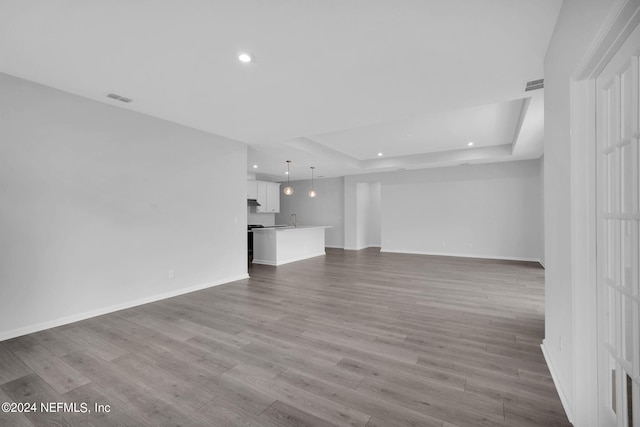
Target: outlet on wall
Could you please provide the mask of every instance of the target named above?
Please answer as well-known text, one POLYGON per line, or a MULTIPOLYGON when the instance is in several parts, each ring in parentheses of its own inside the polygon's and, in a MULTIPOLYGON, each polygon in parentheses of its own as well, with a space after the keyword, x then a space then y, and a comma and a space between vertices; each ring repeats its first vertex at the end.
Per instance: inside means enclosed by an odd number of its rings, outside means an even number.
POLYGON ((175 273, 174 269, 170 269, 168 272, 168 277, 171 279, 173 279, 175 275, 175 273))

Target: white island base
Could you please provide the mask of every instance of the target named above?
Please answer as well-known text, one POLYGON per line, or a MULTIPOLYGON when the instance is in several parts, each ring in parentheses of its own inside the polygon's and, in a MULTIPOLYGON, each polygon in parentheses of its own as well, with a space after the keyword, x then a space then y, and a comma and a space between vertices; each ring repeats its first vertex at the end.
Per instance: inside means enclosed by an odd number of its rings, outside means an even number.
POLYGON ((253 262, 257 264, 263 264, 276 266, 318 256, 325 255, 325 230, 328 226, 300 226, 296 227, 270 228, 257 228, 253 229, 253 241, 254 243, 253 262))

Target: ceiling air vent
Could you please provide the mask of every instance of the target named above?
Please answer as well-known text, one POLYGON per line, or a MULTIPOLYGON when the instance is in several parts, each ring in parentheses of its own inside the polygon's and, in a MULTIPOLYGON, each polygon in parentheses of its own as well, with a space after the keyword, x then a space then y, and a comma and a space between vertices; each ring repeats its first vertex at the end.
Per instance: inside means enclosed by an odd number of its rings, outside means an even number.
POLYGON ((526 83, 525 91, 530 91, 540 89, 544 87, 544 79, 540 79, 536 80, 530 81, 526 83))
POLYGON ((127 103, 132 102, 132 99, 127 98, 116 94, 111 93, 111 94, 106 95, 110 98, 123 102, 127 103))

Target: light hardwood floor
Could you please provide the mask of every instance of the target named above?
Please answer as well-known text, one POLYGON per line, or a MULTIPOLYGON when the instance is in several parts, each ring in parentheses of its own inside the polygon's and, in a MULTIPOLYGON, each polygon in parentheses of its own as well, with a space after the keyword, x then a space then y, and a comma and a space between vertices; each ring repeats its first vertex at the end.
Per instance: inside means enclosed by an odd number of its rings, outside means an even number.
POLYGON ((325 256, 277 267, 255 265, 250 271, 251 278, 10 340, 0 342, 0 402, 66 402, 110 405, 110 413, 52 413, 0 414, 0 426, 45 425, 318 426, 569 426, 539 347, 544 333, 544 271, 538 264, 513 262, 381 253, 373 248, 357 252, 328 249, 325 256))

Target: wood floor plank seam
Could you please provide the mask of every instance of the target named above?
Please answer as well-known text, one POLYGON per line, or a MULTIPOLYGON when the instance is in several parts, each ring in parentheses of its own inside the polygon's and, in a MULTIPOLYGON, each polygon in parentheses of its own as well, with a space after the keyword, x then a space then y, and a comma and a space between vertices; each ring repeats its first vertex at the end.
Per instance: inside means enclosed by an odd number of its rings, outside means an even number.
POLYGON ((11 401, 94 399, 110 403, 116 410, 110 414, 75 416, 71 414, 0 414, 0 424, 23 426, 47 425, 51 421, 64 425, 153 425, 282 427, 287 426, 368 426, 499 427, 570 426, 538 344, 544 337, 544 270, 536 263, 385 253, 373 248, 353 252, 328 248, 325 256, 279 266, 254 265, 250 270, 250 278, 0 342, 0 398, 11 401))

